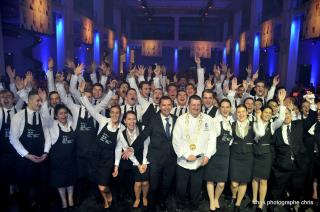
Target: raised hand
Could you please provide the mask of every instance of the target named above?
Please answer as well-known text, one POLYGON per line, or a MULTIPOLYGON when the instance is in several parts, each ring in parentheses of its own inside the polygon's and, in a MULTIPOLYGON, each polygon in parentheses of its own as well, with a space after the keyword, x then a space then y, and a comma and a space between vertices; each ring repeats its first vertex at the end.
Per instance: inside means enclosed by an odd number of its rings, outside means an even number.
POLYGON ((248 87, 248 82, 245 80, 242 81, 242 86, 244 87, 244 91, 247 91, 248 87))
POLYGON ((112 90, 114 90, 115 89, 118 82, 116 81, 118 80, 112 80, 109 85, 109 89, 112 90))
POLYGON ((231 82, 231 89, 232 91, 236 91, 240 85, 237 84, 237 79, 238 78, 234 77, 231 82))
POLYGON ((74 74, 78 76, 81 74, 84 67, 84 64, 82 63, 78 65, 74 70, 74 74))
POLYGON ((252 80, 253 82, 258 79, 259 75, 259 71, 258 69, 254 75, 253 73, 252 80))
POLYGON ((158 77, 160 77, 161 73, 161 69, 160 69, 159 65, 156 65, 156 67, 154 71, 155 75, 158 77))
POLYGON ((143 65, 139 65, 138 68, 138 75, 140 76, 144 76, 145 71, 145 67, 143 65))
POLYGON ((14 82, 14 79, 16 74, 15 69, 12 69, 12 67, 8 65, 7 67, 6 65, 6 73, 8 74, 10 81, 10 82, 14 82))
POLYGON ((166 72, 167 70, 165 66, 163 66, 165 65, 161 66, 161 68, 160 68, 163 76, 166 76, 166 72))
POLYGON ((32 72, 30 71, 28 71, 25 76, 24 84, 26 84, 23 86, 27 87, 25 86, 31 86, 32 85, 34 81, 32 72))
POLYGON ((56 77, 55 79, 56 83, 62 83, 64 80, 64 75, 61 73, 57 72, 56 77))
POLYGON ((51 70, 53 69, 54 65, 54 61, 52 57, 50 57, 48 61, 48 69, 51 70))
POLYGON ((205 88, 207 89, 211 89, 210 90, 214 87, 214 85, 211 80, 206 80, 205 84, 205 88))
POLYGON ((153 71, 151 66, 148 66, 148 71, 147 69, 148 73, 148 77, 149 75, 151 78, 153 71))
POLYGON ((74 62, 70 59, 66 59, 66 66, 71 69, 75 69, 76 66, 75 66, 74 62))
POLYGON ((246 71, 249 77, 251 77, 252 71, 252 66, 250 63, 246 69, 246 71))
POLYGON ((273 79, 273 86, 277 86, 279 84, 280 80, 280 79, 279 75, 276 75, 273 79))
POLYGON ((278 98, 281 106, 282 104, 283 106, 284 100, 286 97, 286 90, 284 89, 280 89, 278 92, 278 98))
POLYGON ((194 60, 197 65, 197 67, 200 67, 201 63, 201 61, 200 56, 199 58, 196 54, 194 57, 194 60))
POLYGON ((95 62, 93 61, 90 66, 90 69, 89 69, 91 73, 94 73, 96 69, 97 66, 95 62))
POLYGON ((47 100, 47 96, 46 91, 40 88, 38 90, 38 94, 42 101, 43 102, 47 100))
POLYGON ((227 79, 229 79, 233 76, 233 72, 232 74, 230 69, 229 68, 226 74, 227 79))
POLYGON ((228 69, 228 64, 222 63, 220 63, 221 69, 223 73, 227 73, 228 69))

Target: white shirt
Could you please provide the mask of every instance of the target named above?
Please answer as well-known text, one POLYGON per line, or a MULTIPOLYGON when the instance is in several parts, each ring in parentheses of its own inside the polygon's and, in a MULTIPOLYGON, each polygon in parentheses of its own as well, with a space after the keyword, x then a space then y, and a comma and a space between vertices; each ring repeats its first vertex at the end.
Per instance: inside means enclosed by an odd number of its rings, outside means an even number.
POLYGON ((173 147, 177 155, 177 163, 182 167, 190 170, 194 170, 200 167, 204 156, 208 157, 210 159, 212 155, 216 152, 216 137, 214 132, 213 123, 213 119, 208 115, 201 113, 198 117, 194 118, 191 114, 185 113, 178 118, 175 125, 173 132, 173 139, 172 141, 173 147), (201 156, 201 157, 194 161, 187 161, 187 159, 190 155, 201 156), (193 151, 190 147, 190 141, 197 146, 193 151), (189 126, 186 125, 187 117, 189 117, 189 126), (202 123, 199 122, 201 115, 202 117, 202 123), (187 139, 187 135, 189 135, 191 139, 187 139), (185 131, 188 130, 188 133, 185 131))
MULTIPOLYGON (((123 130, 122 130, 118 132, 117 140, 117 144, 115 152, 115 165, 119 166, 121 158, 122 150, 125 150, 129 148, 128 144, 126 140, 123 135, 123 130)), ((150 137, 149 137, 144 141, 143 158, 142 164, 149 164, 149 162, 147 160, 148 147, 150 142, 150 137)), ((126 130, 128 133, 130 137, 131 134, 131 143, 129 138, 128 142, 132 145, 133 141, 138 137, 137 128, 132 132, 130 133, 127 128, 126 130)), ((132 154, 129 158, 132 162, 134 166, 138 166, 139 165, 139 161, 136 158, 134 154, 132 154)))
POLYGON ((232 134, 232 129, 231 125, 234 121, 232 117, 233 116, 227 116, 229 117, 225 118, 221 115, 214 117, 213 119, 213 123, 215 131, 215 133, 217 137, 220 136, 221 132, 221 125, 220 123, 222 122, 223 129, 229 131, 231 136, 232 134))
POLYGON ((59 137, 60 133, 59 135, 60 131, 58 125, 59 125, 62 131, 65 132, 70 132, 72 128, 71 129, 72 123, 73 122, 68 122, 66 123, 68 124, 64 125, 60 122, 56 120, 54 120, 52 125, 49 129, 50 134, 51 138, 51 145, 54 145, 57 141, 59 137))
MULTIPOLYGON (((79 116, 80 107, 82 107, 80 117, 82 118, 86 117, 85 116, 86 107, 75 104, 71 98, 67 96, 67 94, 64 88, 63 84, 59 83, 56 84, 57 91, 59 94, 62 102, 67 106, 70 111, 72 115, 72 128, 75 129, 76 129, 79 116)), ((98 105, 92 106, 96 112, 100 112, 106 108, 110 101, 112 96, 112 92, 110 90, 104 97, 103 99, 98 105)), ((81 102, 80 96, 78 99, 79 102, 81 102)))
MULTIPOLYGON (((276 130, 277 129, 282 126, 283 123, 285 118, 285 113, 286 107, 281 105, 280 104, 279 109, 278 117, 275 121, 271 122, 271 126, 270 124, 271 129, 270 129, 271 131, 272 136, 276 130)), ((267 126, 268 126, 269 122, 263 122, 263 123, 265 130, 267 126)))
POLYGON ((119 108, 121 108, 121 116, 122 114, 121 118, 121 120, 125 112, 130 111, 131 111, 131 106, 132 108, 132 109, 135 113, 136 111, 137 117, 137 121, 141 122, 143 113, 143 107, 142 109, 141 105, 134 105, 132 106, 128 104, 124 104, 126 105, 123 105, 119 108))
POLYGON ((309 134, 311 135, 315 135, 315 127, 318 121, 319 123, 320 121, 319 119, 315 124, 314 123, 308 131, 309 134))
MULTIPOLYGON (((24 130, 25 124, 25 110, 20 111, 14 115, 11 121, 10 138, 10 142, 16 150, 20 156, 24 157, 29 153, 23 146, 19 140, 24 130)), ((40 116, 45 139, 44 152, 48 153, 50 149, 51 145, 51 139, 48 127, 48 120, 44 119, 43 117, 43 113, 40 109, 40 116)), ((32 125, 33 123, 33 111, 27 107, 27 114, 28 118, 27 122, 32 125)), ((39 112, 36 112, 36 124, 39 124, 39 112)), ((44 104, 41 108, 45 108, 44 104)))
POLYGON ((4 107, 0 107, 0 130, 2 127, 3 118, 6 124, 7 123, 8 115, 8 110, 10 110, 9 115, 10 113, 10 118, 12 121, 12 118, 15 113, 15 109, 16 108, 12 107, 9 109, 8 109, 4 107), (3 112, 2 110, 3 108, 3 112))
POLYGON ((170 136, 172 134, 173 122, 172 116, 170 115, 167 117, 166 117, 162 114, 160 112, 160 114, 162 121, 164 130, 166 130, 166 126, 167 122, 166 118, 169 118, 170 132, 170 136))
POLYGON ((181 110, 181 115, 186 113, 188 111, 187 109, 187 105, 185 106, 178 106, 180 105, 177 106, 172 108, 171 113, 172 114, 178 117, 180 113, 181 110))
MULTIPOLYGON (((287 127, 288 125, 287 124, 283 124, 282 129, 282 136, 285 144, 290 145, 288 139, 287 131, 287 127)), ((289 125, 290 130, 291 132, 291 122, 289 125)))

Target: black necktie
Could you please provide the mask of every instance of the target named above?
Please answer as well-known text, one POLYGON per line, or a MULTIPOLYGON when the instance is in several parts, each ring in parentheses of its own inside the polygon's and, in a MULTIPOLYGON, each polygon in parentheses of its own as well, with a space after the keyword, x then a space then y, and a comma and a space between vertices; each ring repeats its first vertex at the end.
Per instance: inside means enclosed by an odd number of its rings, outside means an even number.
POLYGON ((169 117, 165 118, 166 122, 166 126, 165 130, 167 138, 170 138, 170 127, 169 118, 167 118, 169 117))
POLYGON ((158 106, 159 105, 154 105, 154 109, 156 113, 157 112, 158 106))
POLYGON ((84 118, 87 119, 89 115, 87 110, 85 110, 85 114, 84 118))
POLYGON ((94 103, 95 106, 97 104, 97 100, 95 100, 94 103))
POLYGON ((184 108, 180 108, 179 115, 180 116, 181 116, 184 108))
POLYGON ((36 112, 33 112, 33 122, 32 120, 33 125, 36 125, 36 112))
POLYGON ((290 127, 291 126, 287 125, 287 137, 289 145, 291 144, 290 137, 291 132, 290 127))
POLYGON ((7 124, 10 125, 11 121, 11 119, 10 114, 11 110, 8 110, 7 113, 7 124))
POLYGON ((205 114, 207 114, 208 110, 208 108, 205 108, 205 114))
POLYGON ((131 111, 135 111, 133 109, 133 106, 131 106, 130 109, 131 111))

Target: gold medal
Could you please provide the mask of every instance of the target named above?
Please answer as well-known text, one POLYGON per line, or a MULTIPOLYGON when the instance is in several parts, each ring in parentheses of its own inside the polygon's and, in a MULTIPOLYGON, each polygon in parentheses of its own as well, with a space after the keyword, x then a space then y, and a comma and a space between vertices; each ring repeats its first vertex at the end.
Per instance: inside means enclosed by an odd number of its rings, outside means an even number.
POLYGON ((190 146, 190 150, 195 150, 196 148, 196 144, 190 144, 189 148, 190 146))

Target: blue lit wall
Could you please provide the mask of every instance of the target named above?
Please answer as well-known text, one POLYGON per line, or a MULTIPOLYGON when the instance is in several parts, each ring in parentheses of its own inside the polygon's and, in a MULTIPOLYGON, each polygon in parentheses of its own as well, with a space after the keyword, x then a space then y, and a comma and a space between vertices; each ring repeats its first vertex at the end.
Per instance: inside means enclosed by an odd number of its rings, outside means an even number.
POLYGON ((93 49, 94 55, 94 62, 95 60, 96 64, 100 64, 100 36, 98 32, 97 31, 94 35, 94 44, 93 48, 95 49, 93 49))
POLYGON ((64 22, 63 18, 57 18, 56 21, 56 34, 57 52, 57 68, 58 70, 62 70, 64 66, 65 53, 64 48, 65 50, 64 39, 64 22))
POLYGON ((131 47, 127 46, 126 51, 126 67, 128 71, 130 67, 130 48, 131 47))
POLYGON ((320 83, 320 60, 319 62, 320 54, 320 40, 315 43, 311 42, 313 41, 311 40, 300 41, 299 55, 298 60, 298 64, 310 64, 311 66, 311 77, 310 81, 315 85, 319 85, 320 83))
POLYGON ((47 71, 48 67, 47 68, 49 58, 52 57, 55 61, 56 64, 56 41, 54 37, 48 36, 41 36, 41 41, 38 45, 33 48, 33 52, 32 53, 34 58, 36 58, 41 61, 43 66, 42 69, 45 71, 47 71))
POLYGON ((254 73, 259 67, 260 57, 260 40, 259 35, 255 35, 254 40, 253 58, 253 63, 252 65, 254 73))
POLYGON ((289 55, 288 62, 287 75, 286 84, 288 89, 290 89, 294 87, 296 79, 297 73, 298 53, 299 49, 299 45, 300 25, 300 18, 294 18, 291 23, 290 38, 289 55))
POLYGON ((119 73, 119 55, 118 44, 118 40, 115 40, 114 42, 113 57, 113 74, 114 72, 117 76, 119 73))
POLYGON ((239 46, 239 42, 237 41, 235 45, 235 53, 234 68, 234 72, 236 76, 239 76, 239 69, 240 55, 239 46))
POLYGON ((178 70, 178 48, 175 48, 174 51, 174 72, 176 72, 177 74, 178 70))
POLYGON ((227 64, 227 59, 226 48, 224 48, 223 51, 223 63, 227 64))

